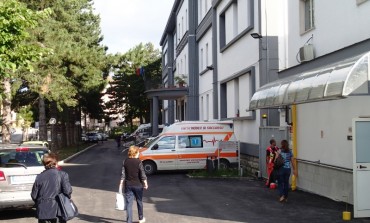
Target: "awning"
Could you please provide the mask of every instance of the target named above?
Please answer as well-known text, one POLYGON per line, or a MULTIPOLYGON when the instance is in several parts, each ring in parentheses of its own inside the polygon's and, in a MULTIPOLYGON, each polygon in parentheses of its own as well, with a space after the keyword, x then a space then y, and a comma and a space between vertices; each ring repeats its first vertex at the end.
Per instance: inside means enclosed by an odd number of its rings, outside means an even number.
POLYGON ((349 95, 362 94, 369 94, 369 88, 368 84, 369 78, 369 65, 370 52, 327 66, 308 72, 298 74, 269 83, 263 86, 254 93, 250 102, 249 110, 254 110, 264 108, 281 107, 281 106, 329 100, 344 98, 349 95))

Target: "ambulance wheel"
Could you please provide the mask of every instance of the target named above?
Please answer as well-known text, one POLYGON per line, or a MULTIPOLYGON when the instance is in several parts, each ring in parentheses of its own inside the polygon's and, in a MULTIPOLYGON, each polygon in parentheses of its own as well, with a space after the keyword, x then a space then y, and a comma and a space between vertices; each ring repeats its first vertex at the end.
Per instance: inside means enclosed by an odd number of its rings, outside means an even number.
POLYGON ((229 161, 224 159, 221 159, 220 162, 220 169, 228 169, 230 164, 229 165, 229 161))
POLYGON ((143 162, 143 166, 145 173, 145 174, 150 175, 154 174, 156 171, 156 164, 152 161, 145 161, 143 162))

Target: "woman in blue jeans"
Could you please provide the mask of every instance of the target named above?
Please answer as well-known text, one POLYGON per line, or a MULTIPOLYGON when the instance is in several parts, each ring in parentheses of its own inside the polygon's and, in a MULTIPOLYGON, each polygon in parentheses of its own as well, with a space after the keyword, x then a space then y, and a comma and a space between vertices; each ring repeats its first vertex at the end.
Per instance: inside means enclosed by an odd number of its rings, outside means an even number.
POLYGON ((139 223, 144 223, 145 219, 143 215, 143 202, 142 204, 143 189, 148 189, 147 178, 144 171, 142 162, 138 159, 139 157, 139 148, 135 146, 130 146, 128 153, 128 158, 123 161, 122 171, 121 175, 120 188, 125 188, 126 209, 127 213, 127 223, 132 223, 133 219, 132 210, 132 206, 135 198, 136 199, 139 219, 139 223))
POLYGON ((290 184, 289 185, 289 180, 291 173, 291 168, 293 168, 293 172, 296 177, 297 177, 297 170, 294 162, 293 161, 294 157, 293 154, 289 148, 289 144, 287 140, 282 140, 281 143, 281 147, 279 155, 283 157, 284 159, 284 165, 278 170, 279 176, 278 184, 279 196, 280 196, 279 200, 280 202, 287 201, 288 197, 288 193, 290 184))

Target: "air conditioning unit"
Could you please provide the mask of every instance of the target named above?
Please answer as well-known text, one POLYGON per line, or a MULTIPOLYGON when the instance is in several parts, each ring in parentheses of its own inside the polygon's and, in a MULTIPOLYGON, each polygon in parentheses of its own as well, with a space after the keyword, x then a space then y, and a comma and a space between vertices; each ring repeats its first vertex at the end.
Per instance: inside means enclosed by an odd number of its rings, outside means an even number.
POLYGON ((302 62, 306 62, 311 60, 314 59, 314 49, 312 44, 309 44, 305 45, 299 49, 300 61, 302 62))

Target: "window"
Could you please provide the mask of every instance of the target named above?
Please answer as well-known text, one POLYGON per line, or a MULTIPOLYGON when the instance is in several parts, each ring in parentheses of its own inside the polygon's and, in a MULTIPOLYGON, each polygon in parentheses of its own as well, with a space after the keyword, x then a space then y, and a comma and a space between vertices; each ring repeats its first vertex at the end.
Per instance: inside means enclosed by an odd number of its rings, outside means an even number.
POLYGON ((168 58, 167 49, 164 53, 164 65, 166 66, 168 62, 168 60, 167 56, 168 58))
POLYGON ((181 28, 182 32, 182 34, 183 36, 185 32, 184 31, 184 17, 181 18, 181 22, 182 30, 181 28))
POLYGON ((204 57, 203 48, 201 48, 200 57, 200 70, 201 72, 204 68, 203 59, 204 57))
POLYGON ((172 149, 176 148, 175 147, 175 136, 167 136, 169 137, 164 137, 157 142, 158 147, 157 150, 172 149))
POLYGON ((201 99, 200 112, 200 116, 201 114, 200 120, 206 120, 202 117, 205 117, 204 112, 204 99, 202 95, 201 99))
POLYGON ((203 147, 203 139, 202 135, 194 135, 190 136, 179 136, 178 139, 179 148, 199 148, 203 147))
POLYGON ((314 28, 314 9, 313 0, 304 0, 304 31, 307 31, 313 28, 314 28))
POLYGON ((209 120, 209 94, 207 94, 206 97, 206 110, 205 113, 206 111, 205 116, 205 120, 209 120))
POLYGON ((228 118, 241 117, 247 119, 254 119, 254 115, 252 111, 247 111, 249 105, 250 95, 254 93, 250 91, 255 89, 254 71, 252 70, 248 72, 240 75, 225 82, 221 83, 220 88, 220 101, 221 105, 220 118, 228 118))
POLYGON ((205 55, 206 53, 205 58, 206 62, 205 60, 205 65, 206 67, 209 66, 209 58, 208 60, 209 54, 209 50, 208 43, 206 43, 206 48, 205 52, 206 50, 205 55))
POLYGON ((219 27, 220 45, 221 51, 225 50, 229 46, 236 42, 240 38, 245 35, 251 30, 253 29, 254 19, 254 1, 250 0, 239 1, 237 0, 231 0, 220 13, 219 18, 219 27))

